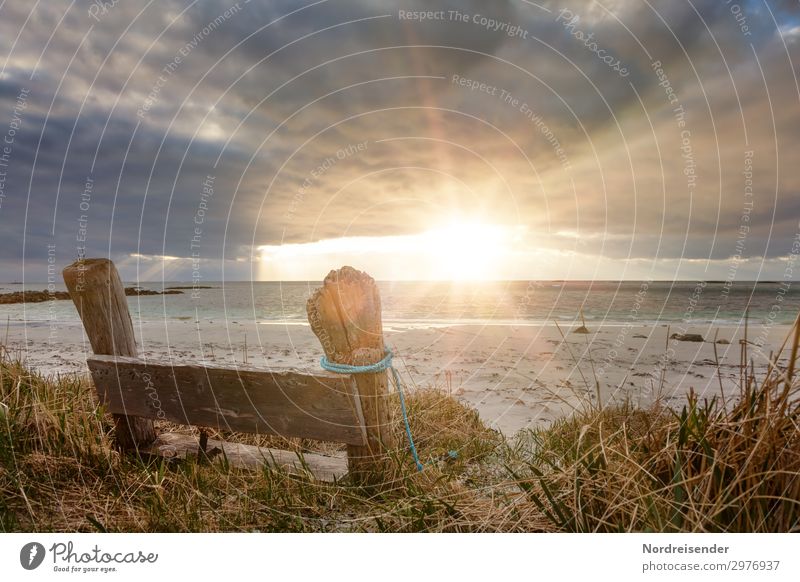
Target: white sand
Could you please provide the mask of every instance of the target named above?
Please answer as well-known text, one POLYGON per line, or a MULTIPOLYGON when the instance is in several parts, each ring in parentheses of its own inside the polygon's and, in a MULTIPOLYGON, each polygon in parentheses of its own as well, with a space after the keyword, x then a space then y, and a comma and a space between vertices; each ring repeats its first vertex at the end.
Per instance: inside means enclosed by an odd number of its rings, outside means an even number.
MULTIPOLYGON (((459 325, 450 327, 384 330, 388 342, 399 356, 395 363, 408 383, 418 386, 439 385, 476 407, 486 422, 509 435, 523 427, 545 425, 595 396, 595 374, 600 384, 602 401, 627 398, 646 404, 656 398, 664 369, 663 399, 677 405, 690 388, 706 398, 720 393, 720 377, 727 396, 735 395, 743 327, 692 327, 675 331, 699 333, 710 341, 716 333, 731 344, 716 344, 720 365, 718 378, 713 343, 667 342, 667 326, 603 326, 584 336, 565 329, 566 343, 555 326, 459 325)), ((135 325, 141 353, 148 357, 196 360, 203 356, 215 362, 241 362, 246 335, 249 364, 273 367, 292 367, 313 371, 319 370, 320 344, 306 325, 256 325, 243 322, 170 320, 135 325)), ((89 346, 79 322, 61 324, 54 330, 45 324, 10 323, 8 349, 21 355, 29 366, 46 373, 85 373, 85 360, 89 346)), ((765 343, 763 355, 750 348, 757 369, 764 369, 770 349, 777 349, 790 329, 787 325, 770 328, 750 326, 748 338, 765 343)))

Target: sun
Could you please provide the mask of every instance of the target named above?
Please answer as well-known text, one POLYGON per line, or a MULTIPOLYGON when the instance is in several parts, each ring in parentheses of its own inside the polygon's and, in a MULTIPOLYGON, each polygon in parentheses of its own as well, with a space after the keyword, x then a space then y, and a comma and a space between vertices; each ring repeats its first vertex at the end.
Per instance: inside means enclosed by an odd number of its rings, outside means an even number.
POLYGON ((375 236, 346 236, 309 242, 259 246, 259 277, 264 280, 310 280, 328 272, 332 265, 348 264, 372 273, 378 278, 389 280, 486 281, 509 277, 515 254, 521 242, 522 231, 517 227, 473 221, 452 220, 437 227, 411 234, 375 236))
POLYGON ((445 226, 428 231, 426 237, 430 252, 437 262, 440 278, 461 281, 491 280, 495 278, 503 261, 507 259, 512 249, 513 238, 508 228, 501 226, 472 221, 453 221, 445 226))

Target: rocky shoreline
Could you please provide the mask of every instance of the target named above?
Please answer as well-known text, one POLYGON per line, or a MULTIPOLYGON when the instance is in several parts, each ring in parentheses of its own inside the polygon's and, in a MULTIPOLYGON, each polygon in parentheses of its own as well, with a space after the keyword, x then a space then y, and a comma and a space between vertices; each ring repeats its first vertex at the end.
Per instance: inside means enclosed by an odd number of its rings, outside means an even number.
MULTIPOLYGON (((39 291, 20 291, 9 293, 0 294, 0 305, 7 304, 32 303, 40 303, 52 300, 69 300, 70 296, 68 292, 64 291, 56 291, 52 292, 45 290, 39 291)), ((162 291, 157 291, 133 287, 126 287, 125 292, 126 296, 176 295, 177 294, 183 294, 183 291, 175 289, 169 289, 162 291)))

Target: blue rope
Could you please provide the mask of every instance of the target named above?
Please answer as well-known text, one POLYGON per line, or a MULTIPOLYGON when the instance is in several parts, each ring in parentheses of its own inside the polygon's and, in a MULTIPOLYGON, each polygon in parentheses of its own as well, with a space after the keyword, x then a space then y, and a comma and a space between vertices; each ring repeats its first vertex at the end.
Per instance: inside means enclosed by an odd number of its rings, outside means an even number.
POLYGON ((320 362, 323 369, 336 373, 347 374, 370 373, 374 373, 386 370, 392 367, 392 362, 393 354, 391 350, 387 350, 385 357, 378 362, 372 364, 360 366, 356 366, 331 362, 324 355, 320 362))
POLYGON ((397 370, 392 365, 393 354, 391 350, 387 349, 385 357, 378 362, 372 364, 361 366, 356 366, 329 362, 326 356, 322 357, 320 363, 322 368, 331 372, 345 374, 373 373, 387 370, 391 370, 396 387, 398 391, 405 428, 410 450, 412 454, 417 470, 421 472, 424 467, 419 458, 413 439, 408 418, 404 395, 400 378, 397 370))

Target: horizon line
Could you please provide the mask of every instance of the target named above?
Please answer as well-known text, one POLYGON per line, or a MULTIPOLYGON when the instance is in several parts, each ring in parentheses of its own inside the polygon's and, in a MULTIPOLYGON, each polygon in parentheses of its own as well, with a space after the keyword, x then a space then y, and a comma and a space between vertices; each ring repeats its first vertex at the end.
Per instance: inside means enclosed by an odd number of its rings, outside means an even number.
MULTIPOLYGON (((444 283, 467 284, 530 282, 563 283, 575 282, 586 283, 607 283, 640 282, 660 283, 671 282, 702 282, 715 284, 724 283, 738 284, 749 283, 784 283, 788 281, 772 279, 765 280, 747 279, 734 281, 711 279, 560 279, 496 279, 476 280, 440 279, 373 279, 379 283, 444 283)), ((264 280, 242 279, 232 279, 208 280, 196 283, 198 287, 213 283, 239 282, 246 283, 322 283, 325 279, 300 279, 264 280)), ((195 282, 191 280, 169 279, 147 279, 131 280, 123 279, 123 283, 177 283, 192 286, 195 282)), ((0 283, 0 285, 42 284, 48 285, 48 281, 7 281, 0 283)), ((800 283, 800 280, 792 280, 787 283, 800 283)))

